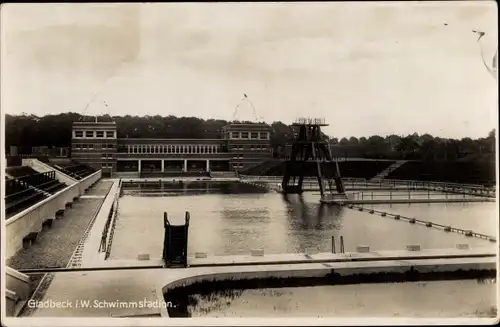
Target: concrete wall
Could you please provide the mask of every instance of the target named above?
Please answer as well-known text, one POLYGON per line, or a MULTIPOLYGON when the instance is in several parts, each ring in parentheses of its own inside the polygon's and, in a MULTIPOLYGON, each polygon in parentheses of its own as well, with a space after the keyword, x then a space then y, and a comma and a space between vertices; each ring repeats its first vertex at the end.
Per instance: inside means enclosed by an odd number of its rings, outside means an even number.
POLYGON ((30 292, 30 278, 26 275, 19 272, 7 266, 5 270, 6 292, 5 296, 6 304, 6 316, 16 316, 24 303, 29 300, 30 292))
POLYGON ((5 276, 6 288, 14 292, 18 295, 20 299, 27 300, 29 296, 30 290, 30 279, 28 275, 19 272, 9 267, 5 267, 5 276))
POLYGON ((102 176, 102 172, 103 171, 99 170, 92 174, 80 180, 77 185, 79 189, 80 195, 83 195, 87 189, 99 180, 100 180, 102 176))
POLYGON ((15 316, 16 306, 18 302, 18 296, 12 291, 8 289, 5 290, 6 310, 6 316, 15 316))
MULTIPOLYGON (((87 189, 101 178, 101 171, 99 171, 69 186, 48 198, 26 209, 5 221, 6 237, 6 258, 9 258, 22 248, 23 244, 23 238, 32 232, 42 232, 42 222, 48 219, 55 219, 56 212, 59 210, 65 210, 67 203, 72 203, 74 198, 78 198, 87 189)), ((35 166, 40 167, 35 161, 35 166)))
MULTIPOLYGON (((380 262, 346 262, 338 264, 332 264, 328 267, 311 264, 301 265, 294 269, 288 264, 268 266, 270 265, 240 267, 205 267, 201 269, 196 268, 185 270, 186 274, 185 276, 178 278, 173 277, 171 281, 163 287, 159 288, 156 293, 159 301, 163 301, 165 293, 176 288, 190 285, 200 282, 221 281, 272 278, 287 278, 302 277, 307 278, 324 277, 333 272, 337 273, 342 276, 361 274, 392 273, 403 273, 408 271, 410 267, 417 271, 422 273, 429 272, 452 272, 460 270, 494 270, 496 267, 496 257, 488 258, 427 259, 417 260, 413 260, 411 264, 402 264, 398 261, 384 261, 382 257, 380 262)), ((169 317, 167 308, 161 308, 161 317, 169 317)))

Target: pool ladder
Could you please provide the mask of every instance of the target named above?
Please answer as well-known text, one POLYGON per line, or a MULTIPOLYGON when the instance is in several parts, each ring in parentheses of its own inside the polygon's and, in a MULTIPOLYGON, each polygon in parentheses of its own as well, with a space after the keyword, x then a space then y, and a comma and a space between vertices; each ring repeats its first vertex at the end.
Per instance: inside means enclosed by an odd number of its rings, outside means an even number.
MULTIPOLYGON (((344 242, 343 236, 340 236, 340 252, 338 253, 345 253, 344 242)), ((332 236, 332 253, 336 253, 336 249, 335 236, 332 236)))

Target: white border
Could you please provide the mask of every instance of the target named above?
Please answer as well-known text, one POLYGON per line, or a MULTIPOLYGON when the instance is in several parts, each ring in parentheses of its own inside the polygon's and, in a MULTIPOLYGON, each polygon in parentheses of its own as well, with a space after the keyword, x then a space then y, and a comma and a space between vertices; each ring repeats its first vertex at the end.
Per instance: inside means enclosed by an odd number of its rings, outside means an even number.
MULTIPOLYGON (((362 324, 378 326, 383 325, 456 325, 494 324, 500 321, 498 312, 500 308, 499 303, 500 291, 498 287, 498 282, 500 262, 497 260, 497 318, 458 318, 454 319, 424 318, 223 318, 180 318, 172 320, 174 318, 128 318, 120 319, 103 317, 99 318, 19 318, 5 317, 5 278, 0 278, 0 307, 1 320, 8 326, 121 326, 129 325, 142 326, 153 326, 176 325, 183 326, 216 325, 246 326, 277 325, 299 326, 308 325, 328 326, 335 325, 357 325, 362 324)), ((3 195, 5 191, 5 173, 4 168, 6 164, 5 149, 5 117, 2 107, 3 100, 0 81, 0 149, 1 153, 0 168, 1 212, 2 226, 5 227, 4 199, 3 195)), ((497 213, 499 213, 499 197, 498 193, 499 185, 499 150, 498 111, 494 111, 497 123, 496 128, 496 184, 497 192, 496 205, 497 213)), ((0 248, 1 272, 4 275, 5 255, 4 250, 5 228, 0 228, 1 244, 0 248)), ((4 52, 3 39, 4 30, 0 24, 0 72, 4 63, 1 59, 4 52)), ((500 222, 497 218, 497 243, 500 233, 500 222)), ((3 12, 0 7, 0 23, 4 21, 1 17, 3 12)), ((500 253, 500 248, 497 244, 497 259, 500 253)), ((1 81, 5 79, 5 74, 0 74, 1 81)), ((465 6, 468 1, 458 2, 465 6)))

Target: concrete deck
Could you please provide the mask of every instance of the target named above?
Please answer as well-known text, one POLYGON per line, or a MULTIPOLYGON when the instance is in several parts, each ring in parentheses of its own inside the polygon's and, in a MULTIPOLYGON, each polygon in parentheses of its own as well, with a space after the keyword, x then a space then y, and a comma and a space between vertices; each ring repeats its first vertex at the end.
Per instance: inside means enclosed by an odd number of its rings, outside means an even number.
MULTIPOLYGON (((270 254, 259 256, 244 255, 222 256, 208 256, 204 258, 188 257, 188 267, 184 269, 193 269, 203 267, 227 267, 248 266, 271 265, 291 265, 315 263, 327 263, 365 261, 382 261, 393 260, 402 262, 406 260, 454 259, 473 258, 487 258, 496 256, 496 250, 494 245, 477 248, 435 249, 425 249, 417 251, 410 251, 406 250, 392 251, 355 252, 339 253, 318 253, 314 254, 306 253, 270 254)), ((153 257, 148 260, 122 259, 118 259, 94 261, 92 266, 87 266, 76 269, 88 271, 95 269, 118 269, 161 268, 165 265, 160 257, 153 257)), ((31 272, 23 270, 24 274, 31 272)), ((50 271, 59 272, 55 269, 50 271)))
POLYGON ((33 313, 32 317, 98 317, 144 315, 157 315, 161 313, 164 318, 168 316, 163 298, 163 294, 167 289, 204 280, 246 279, 251 278, 282 277, 322 277, 330 273, 333 269, 341 275, 346 275, 362 273, 391 272, 405 272, 411 265, 418 271, 452 271, 460 268, 465 269, 493 269, 496 265, 496 257, 487 258, 406 260, 382 260, 370 262, 341 262, 325 264, 320 263, 226 267, 203 267, 187 269, 145 269, 81 272, 71 272, 57 273, 42 302, 46 304, 66 303, 66 308, 39 308, 33 313))
MULTIPOLYGON (((104 199, 100 198, 83 198, 83 196, 73 204, 71 208, 66 209, 63 219, 56 219, 51 229, 42 232, 35 243, 30 247, 26 249, 22 249, 7 261, 7 265, 15 269, 23 269, 49 267, 65 267, 82 236, 85 229, 99 208, 104 199)), ((88 191, 87 195, 92 196, 101 196, 107 193, 111 185, 104 181, 100 181, 88 191)))
POLYGON ((112 184, 106 196, 91 228, 83 246, 81 266, 93 266, 95 262, 101 261, 101 255, 99 251, 103 232, 112 206, 116 195, 119 190, 119 179, 108 179, 107 181, 112 184))

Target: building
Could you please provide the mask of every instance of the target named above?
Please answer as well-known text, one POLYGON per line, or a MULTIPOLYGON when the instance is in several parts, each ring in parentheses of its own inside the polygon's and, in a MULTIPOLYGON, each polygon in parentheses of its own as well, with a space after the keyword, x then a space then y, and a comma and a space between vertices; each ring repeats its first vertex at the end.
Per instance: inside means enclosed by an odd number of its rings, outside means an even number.
POLYGON ((117 138, 117 127, 115 122, 74 122, 72 130, 71 158, 75 160, 89 165, 97 169, 102 169, 103 175, 128 176, 133 176, 146 172, 163 172, 167 173, 223 171, 241 171, 256 165, 272 157, 272 149, 270 141, 271 127, 266 124, 231 124, 223 127, 221 138, 212 139, 122 138, 117 138))
POLYGON ((116 170, 117 134, 116 122, 74 122, 72 127, 71 158, 82 163, 87 164, 96 169, 102 169, 103 174, 109 175, 116 170))
POLYGON ((67 147, 57 147, 39 146, 35 146, 37 147, 32 147, 31 152, 32 155, 45 155, 52 158, 65 158, 69 157, 69 148, 67 147))

